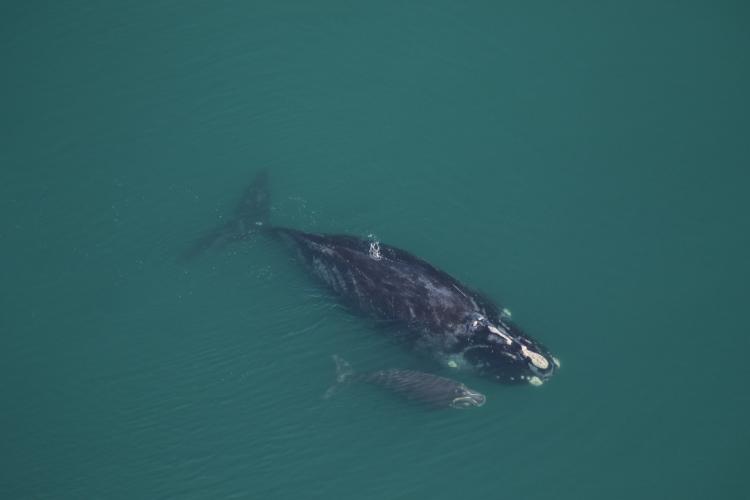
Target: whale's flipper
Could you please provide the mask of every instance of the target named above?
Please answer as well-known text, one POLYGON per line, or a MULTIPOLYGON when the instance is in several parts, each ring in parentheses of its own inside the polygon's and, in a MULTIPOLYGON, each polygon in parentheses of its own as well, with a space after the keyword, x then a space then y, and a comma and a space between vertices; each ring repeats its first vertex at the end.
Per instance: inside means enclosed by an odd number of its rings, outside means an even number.
POLYGON ((352 368, 350 364, 345 360, 337 355, 333 355, 333 359, 336 365, 336 375, 337 383, 343 383, 347 381, 354 373, 352 368))
POLYGON ((270 208, 270 200, 268 174, 267 170, 261 170, 245 190, 239 201, 235 207, 231 218, 221 225, 214 228, 198 238, 194 242, 182 255, 182 260, 189 260, 200 255, 211 248, 221 248, 229 243, 243 240, 265 228, 268 223, 270 208))
POLYGON ((333 396, 340 386, 350 380, 354 374, 354 372, 349 363, 345 360, 337 355, 332 356, 336 366, 336 383, 327 389, 323 397, 324 399, 328 399, 333 396))

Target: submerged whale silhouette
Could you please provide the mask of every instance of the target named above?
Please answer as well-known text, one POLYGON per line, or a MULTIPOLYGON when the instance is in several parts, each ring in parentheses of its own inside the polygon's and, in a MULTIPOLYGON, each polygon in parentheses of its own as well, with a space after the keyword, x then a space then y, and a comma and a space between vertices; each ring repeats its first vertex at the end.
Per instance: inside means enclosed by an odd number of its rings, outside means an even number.
POLYGON ((414 401, 437 409, 444 408, 464 409, 483 406, 487 398, 482 394, 457 381, 432 374, 411 370, 389 369, 363 373, 355 373, 348 362, 334 354, 333 359, 336 365, 337 383, 326 392, 325 397, 329 397, 343 384, 356 381, 365 383, 380 387, 399 395, 408 400, 414 401))

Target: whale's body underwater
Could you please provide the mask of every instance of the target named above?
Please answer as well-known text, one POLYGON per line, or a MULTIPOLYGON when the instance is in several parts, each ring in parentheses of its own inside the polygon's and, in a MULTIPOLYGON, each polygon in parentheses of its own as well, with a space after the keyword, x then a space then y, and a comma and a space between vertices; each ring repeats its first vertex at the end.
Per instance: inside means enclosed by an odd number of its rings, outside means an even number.
POLYGON ((331 387, 326 394, 326 398, 333 394, 339 385, 351 382, 361 382, 380 387, 404 398, 427 406, 435 409, 448 408, 463 409, 483 406, 487 398, 481 393, 476 391, 457 381, 429 373, 411 370, 389 369, 363 373, 355 373, 347 361, 334 354, 333 359, 336 364, 337 378, 337 384, 331 387))
POLYGON ((553 375, 559 367, 559 363, 544 346, 526 334, 512 321, 505 310, 470 289, 448 274, 406 251, 368 239, 345 235, 318 234, 269 225, 268 219, 270 203, 267 174, 262 171, 245 191, 229 221, 198 239, 185 255, 190 258, 210 248, 260 234, 289 242, 310 270, 350 307, 367 315, 389 322, 412 349, 427 353, 448 367, 470 370, 503 383, 529 383, 538 385, 553 375))

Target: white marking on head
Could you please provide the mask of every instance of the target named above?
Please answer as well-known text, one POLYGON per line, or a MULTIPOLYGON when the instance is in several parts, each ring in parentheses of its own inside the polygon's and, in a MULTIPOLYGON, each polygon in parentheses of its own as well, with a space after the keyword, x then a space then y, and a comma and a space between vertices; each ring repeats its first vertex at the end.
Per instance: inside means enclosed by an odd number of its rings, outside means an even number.
POLYGON ((540 386, 544 383, 543 382, 539 377, 535 376, 534 376, 530 378, 529 379, 529 383, 534 386, 540 386))
POLYGON ((503 338, 508 346, 512 344, 512 338, 505 332, 492 325, 488 325, 488 330, 492 333, 497 335, 503 338))
POLYGON ((555 364, 557 368, 560 368, 561 366, 561 364, 558 358, 554 357, 552 357, 553 363, 555 364))
POLYGON ((522 354, 528 359, 529 359, 534 366, 540 369, 545 370, 549 367, 549 361, 543 356, 533 351, 530 351, 527 347, 522 345, 521 348, 522 354))

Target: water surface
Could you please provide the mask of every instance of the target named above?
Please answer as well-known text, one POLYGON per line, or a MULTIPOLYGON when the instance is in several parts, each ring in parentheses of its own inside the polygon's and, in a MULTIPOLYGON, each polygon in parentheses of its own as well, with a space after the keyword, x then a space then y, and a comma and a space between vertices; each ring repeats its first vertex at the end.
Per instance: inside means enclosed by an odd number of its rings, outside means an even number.
POLYGON ((742 498, 749 445, 746 355, 748 130, 748 9, 741 2, 467 2, 353 4, 346 2, 166 2, 7 2, 0 10, 3 62, 0 165, 0 254, 5 265, 0 291, 1 497, 6 498, 457 498, 742 498), (394 345, 367 322, 338 305, 283 249, 259 238, 184 264, 176 258, 201 231, 219 222, 256 170, 263 167, 272 172, 273 221, 306 230, 371 235, 417 254, 510 307, 515 319, 562 358, 561 374, 543 387, 505 387, 464 375, 459 378, 489 396, 486 406, 470 411, 427 412, 365 387, 352 387, 325 401, 321 397, 335 377, 331 354, 338 353, 360 370, 391 368, 435 369, 394 345))

